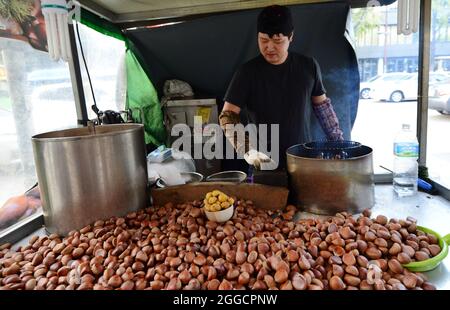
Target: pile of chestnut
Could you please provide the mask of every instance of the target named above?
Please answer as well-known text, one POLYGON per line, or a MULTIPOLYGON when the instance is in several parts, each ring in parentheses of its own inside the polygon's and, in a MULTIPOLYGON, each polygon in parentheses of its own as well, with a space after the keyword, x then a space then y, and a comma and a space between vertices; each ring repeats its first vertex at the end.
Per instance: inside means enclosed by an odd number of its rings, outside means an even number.
POLYGON ((402 266, 408 262, 424 260, 440 253, 437 237, 417 230, 416 219, 408 218, 403 220, 389 219, 381 215, 371 219, 368 209, 360 217, 341 212, 327 219, 312 219, 292 221, 297 209, 288 205, 283 214, 257 209, 251 201, 238 200, 233 218, 224 223, 208 221, 204 214, 200 201, 176 205, 170 203, 159 207, 151 207, 125 216, 96 221, 78 231, 72 231, 64 238, 54 234, 49 236, 31 238, 28 245, 12 250, 9 244, 0 246, 0 289, 47 290, 131 290, 158 289, 181 290, 220 290, 241 289, 264 290, 273 289, 292 290, 355 289, 372 290, 436 289, 423 274, 411 272, 402 266))

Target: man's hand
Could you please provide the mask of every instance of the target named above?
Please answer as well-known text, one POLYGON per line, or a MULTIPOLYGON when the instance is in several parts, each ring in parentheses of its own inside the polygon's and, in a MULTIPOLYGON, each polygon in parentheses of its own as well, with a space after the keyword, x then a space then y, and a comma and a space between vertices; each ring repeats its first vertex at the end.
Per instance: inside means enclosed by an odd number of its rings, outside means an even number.
POLYGON ((276 169, 278 165, 268 156, 264 154, 253 149, 244 154, 244 158, 246 162, 250 165, 254 166, 256 169, 261 170, 272 170, 276 169))
POLYGON ((265 154, 261 152, 256 151, 256 146, 252 145, 250 140, 247 135, 243 134, 244 138, 242 142, 238 140, 236 134, 238 133, 234 130, 234 125, 240 124, 240 120, 239 116, 240 108, 226 101, 224 108, 219 117, 219 123, 225 134, 225 136, 233 146, 239 156, 243 156, 247 163, 259 170, 277 170, 278 164, 265 154), (233 126, 227 126, 232 124, 233 126))

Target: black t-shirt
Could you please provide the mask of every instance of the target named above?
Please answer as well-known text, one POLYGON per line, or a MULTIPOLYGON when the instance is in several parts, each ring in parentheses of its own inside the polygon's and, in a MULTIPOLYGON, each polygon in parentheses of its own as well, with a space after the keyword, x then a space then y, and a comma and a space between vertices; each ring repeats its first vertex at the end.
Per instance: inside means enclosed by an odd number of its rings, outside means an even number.
POLYGON ((280 162, 279 167, 284 168, 286 159, 285 153, 287 148, 293 145, 311 141, 310 120, 312 107, 311 96, 320 96, 325 93, 319 66, 315 59, 295 53, 289 52, 288 57, 284 63, 279 65, 273 65, 269 63, 260 55, 244 64, 235 74, 227 90, 224 100, 241 108, 241 113, 246 113, 249 123, 260 124, 274 124, 279 124, 280 132, 279 148, 280 152, 280 162))

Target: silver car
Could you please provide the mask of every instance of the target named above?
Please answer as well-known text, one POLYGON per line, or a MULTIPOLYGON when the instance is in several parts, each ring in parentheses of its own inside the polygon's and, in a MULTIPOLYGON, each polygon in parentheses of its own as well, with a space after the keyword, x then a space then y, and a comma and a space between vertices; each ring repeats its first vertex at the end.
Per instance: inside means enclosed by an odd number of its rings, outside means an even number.
MULTIPOLYGON (((406 77, 395 81, 391 81, 377 84, 372 90, 371 95, 373 99, 380 100, 384 100, 394 102, 398 102, 406 100, 417 100, 418 88, 418 73, 408 73, 406 77)), ((429 85, 433 85, 448 79, 449 77, 446 73, 434 72, 430 72, 429 77, 429 85)))
POLYGON ((372 98, 371 94, 373 90, 374 89, 383 84, 393 82, 404 79, 404 78, 408 77, 408 74, 403 72, 395 72, 391 73, 387 73, 375 76, 365 82, 361 82, 360 85, 360 98, 363 99, 368 99, 372 98))
POLYGON ((429 109, 436 110, 442 114, 450 115, 450 77, 449 79, 430 85, 429 94, 429 109))

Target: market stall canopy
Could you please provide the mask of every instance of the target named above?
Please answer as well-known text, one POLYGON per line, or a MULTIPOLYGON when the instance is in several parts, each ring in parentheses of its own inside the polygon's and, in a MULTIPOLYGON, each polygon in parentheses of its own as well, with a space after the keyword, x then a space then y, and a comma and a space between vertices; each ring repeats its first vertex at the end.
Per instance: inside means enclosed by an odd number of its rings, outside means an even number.
MULTIPOLYGON (((194 89, 195 93, 215 97, 221 101, 233 74, 241 64, 258 54, 256 30, 256 18, 261 9, 254 9, 204 17, 161 27, 139 27, 125 31, 125 36, 133 42, 148 69, 149 75, 160 95, 164 81, 175 78, 187 81, 194 89)), ((333 103, 346 139, 350 139, 350 133, 356 116, 359 94, 359 76, 357 60, 353 47, 346 38, 349 8, 348 3, 319 3, 290 6, 293 16, 295 31, 294 39, 290 46, 290 50, 316 58, 321 67, 325 88, 333 103)), ((304 117, 310 117, 313 140, 323 139, 324 135, 316 118, 309 109, 304 117)))
POLYGON ((79 0, 80 4, 85 8, 110 21, 116 23, 122 23, 147 20, 173 18, 203 14, 259 8, 274 4, 284 5, 314 3, 333 2, 342 2, 350 4, 353 7, 362 7, 380 5, 386 5, 395 2, 395 0, 352 0, 340 1, 318 0, 287 0, 281 1, 259 0, 223 0, 219 1, 213 0, 129 0, 125 1, 121 0, 79 0))
MULTIPOLYGON (((118 25, 126 37, 133 42, 134 48, 150 78, 161 96, 161 85, 166 79, 180 78, 190 83, 203 94, 212 95, 221 100, 234 71, 244 62, 257 54, 257 47, 254 22, 261 7, 274 4, 287 5, 293 8, 293 12, 296 23, 296 39, 291 46, 291 50, 315 57, 321 66, 327 93, 332 99, 346 139, 350 139, 350 133, 356 117, 359 94, 359 74, 355 52, 346 37, 351 31, 347 20, 349 8, 388 5, 397 0, 343 0, 339 1, 319 0, 286 0, 282 1, 254 0, 175 0, 171 1, 159 0, 79 0, 83 8, 118 25), (163 24, 171 21, 181 21, 168 27, 151 27, 150 25, 163 24), (232 50, 224 47, 234 46, 232 50), (191 55, 186 59, 187 54, 191 55)), ((315 117, 311 117, 313 139, 323 139, 324 135, 315 117)))

